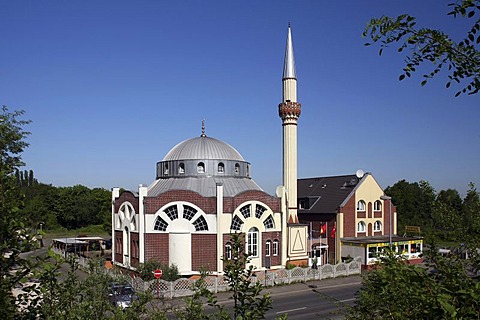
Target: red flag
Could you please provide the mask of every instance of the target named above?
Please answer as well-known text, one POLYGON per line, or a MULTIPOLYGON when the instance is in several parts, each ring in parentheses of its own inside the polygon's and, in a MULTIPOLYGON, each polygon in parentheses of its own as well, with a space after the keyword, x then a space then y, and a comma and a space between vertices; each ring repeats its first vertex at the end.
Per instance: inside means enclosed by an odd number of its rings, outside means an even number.
POLYGON ((336 223, 335 223, 332 229, 330 236, 331 238, 335 238, 336 228, 336 223))
POLYGON ((325 234, 327 229, 327 225, 325 224, 321 224, 320 230, 320 234, 325 234))

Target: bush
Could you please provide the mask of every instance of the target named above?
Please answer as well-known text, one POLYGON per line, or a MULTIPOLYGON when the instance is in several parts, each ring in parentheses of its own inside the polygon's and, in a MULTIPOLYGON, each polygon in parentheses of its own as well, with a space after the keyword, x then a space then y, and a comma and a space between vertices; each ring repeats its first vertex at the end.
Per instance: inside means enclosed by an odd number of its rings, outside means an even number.
POLYGON ((162 270, 162 280, 169 281, 174 281, 180 278, 178 267, 174 264, 169 266, 156 260, 153 259, 146 262, 147 263, 140 264, 137 270, 141 278, 145 281, 149 281, 155 279, 154 274, 154 270, 158 269, 162 270))

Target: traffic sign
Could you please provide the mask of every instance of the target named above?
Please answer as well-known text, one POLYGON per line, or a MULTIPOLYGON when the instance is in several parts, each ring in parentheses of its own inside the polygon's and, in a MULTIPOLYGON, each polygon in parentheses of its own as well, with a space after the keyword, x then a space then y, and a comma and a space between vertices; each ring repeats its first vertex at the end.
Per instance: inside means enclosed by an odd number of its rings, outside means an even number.
POLYGON ((160 269, 156 269, 154 272, 154 277, 158 279, 162 276, 162 270, 160 269))

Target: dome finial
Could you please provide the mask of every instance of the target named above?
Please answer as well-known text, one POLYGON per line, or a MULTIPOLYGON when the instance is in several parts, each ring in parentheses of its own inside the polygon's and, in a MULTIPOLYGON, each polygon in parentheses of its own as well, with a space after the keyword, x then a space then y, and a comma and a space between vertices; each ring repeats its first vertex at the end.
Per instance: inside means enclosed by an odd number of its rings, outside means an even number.
POLYGON ((202 132, 201 137, 206 137, 205 130, 205 119, 202 119, 202 132))

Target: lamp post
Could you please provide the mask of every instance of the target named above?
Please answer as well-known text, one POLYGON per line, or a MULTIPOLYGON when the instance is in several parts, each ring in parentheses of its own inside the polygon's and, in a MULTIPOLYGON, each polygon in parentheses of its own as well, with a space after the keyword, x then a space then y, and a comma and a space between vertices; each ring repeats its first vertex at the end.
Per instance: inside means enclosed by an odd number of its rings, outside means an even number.
POLYGON ((390 200, 389 205, 389 244, 391 250, 392 248, 392 200, 391 202, 392 198, 389 196, 383 195, 379 198, 382 200, 390 200))

